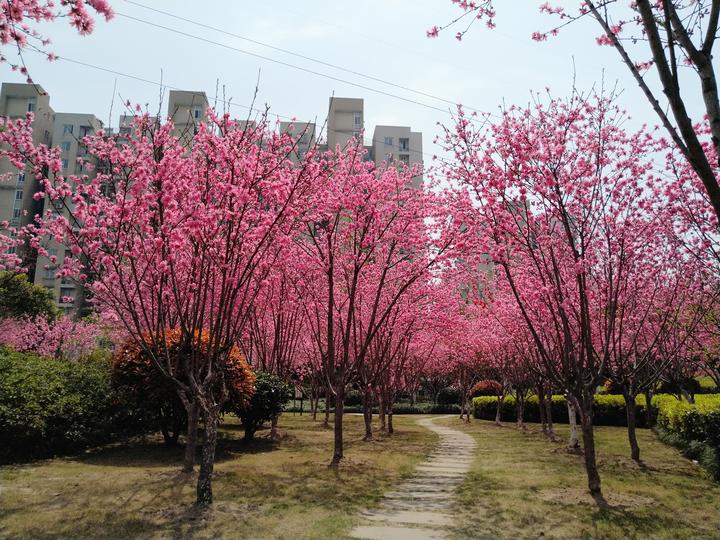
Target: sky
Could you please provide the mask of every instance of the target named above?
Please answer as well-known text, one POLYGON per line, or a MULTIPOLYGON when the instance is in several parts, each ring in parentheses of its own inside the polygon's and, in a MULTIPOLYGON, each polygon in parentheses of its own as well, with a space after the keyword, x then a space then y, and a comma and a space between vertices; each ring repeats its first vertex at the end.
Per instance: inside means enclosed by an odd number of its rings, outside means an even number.
MULTIPOLYGON (((589 19, 576 22, 545 43, 531 41, 532 31, 550 29, 556 21, 538 11, 539 0, 498 1, 495 31, 476 23, 460 43, 452 29, 431 40, 424 33, 433 25, 441 26, 461 14, 449 0, 306 0, 302 2, 283 0, 248 1, 244 0, 110 0, 118 15, 109 22, 98 20, 94 34, 80 38, 63 20, 41 26, 40 31, 54 40, 49 48, 61 58, 53 63, 34 53, 25 53, 32 78, 51 95, 51 106, 58 112, 93 113, 107 124, 113 103, 111 126, 115 126, 125 99, 157 112, 161 79, 168 88, 206 91, 212 105, 215 96, 231 103, 231 115, 245 118, 259 80, 255 108, 269 107, 282 121, 292 117, 323 124, 330 97, 364 97, 366 137, 371 137, 373 127, 378 124, 405 125, 423 133, 426 166, 437 151, 432 139, 441 131, 437 122, 449 124, 455 102, 480 111, 497 112, 502 105, 527 104, 533 91, 549 89, 556 96, 567 96, 574 83, 582 91, 602 84, 623 90, 618 103, 630 113, 629 128, 658 121, 614 49, 596 45, 599 26, 589 19), (350 73, 247 41, 254 40, 357 72, 350 73), (144 5, 193 21, 187 22, 140 7, 144 5), (127 77, 76 63, 88 64, 131 76, 127 77), (149 25, 142 21, 169 27, 186 35, 149 25), (410 88, 427 96, 386 84, 379 80, 410 88), (285 65, 245 53, 260 55, 290 65, 285 65)), ((2 65, 2 81, 23 82, 23 77, 2 65)), ((689 99, 690 112, 701 112, 700 92, 695 92, 696 100, 689 99)))

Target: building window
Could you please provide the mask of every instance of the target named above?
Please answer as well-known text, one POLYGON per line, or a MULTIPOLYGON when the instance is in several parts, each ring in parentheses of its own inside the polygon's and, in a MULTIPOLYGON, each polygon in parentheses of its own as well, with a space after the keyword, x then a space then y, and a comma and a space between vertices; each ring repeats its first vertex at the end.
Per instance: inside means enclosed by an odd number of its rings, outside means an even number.
POLYGON ((55 277, 55 270, 52 268, 47 268, 45 269, 44 278, 47 279, 54 279, 55 277))
POLYGON ((399 138, 399 150, 401 151, 405 151, 405 152, 409 151, 409 139, 407 138, 399 138))
POLYGON ((392 137, 384 137, 384 144, 387 146, 393 146, 394 140, 394 138, 392 137))
POLYGON ((80 126, 79 129, 79 136, 80 138, 88 136, 92 134, 93 132, 92 128, 89 126, 80 126))
POLYGON ((362 126, 362 113, 360 112, 354 112, 353 115, 353 122, 355 127, 358 127, 362 126))
POLYGON ((69 134, 73 134, 74 126, 71 124, 66 124, 64 125, 63 126, 63 135, 69 134))
POLYGON ((200 107, 195 107, 193 110, 193 115, 194 119, 198 120, 202 118, 203 114, 202 108, 200 107))
POLYGON ((60 288, 60 303, 70 303, 74 300, 75 296, 75 288, 60 288))
POLYGON ((409 155, 407 154, 400 154, 398 159, 406 165, 408 165, 410 164, 409 155))
POLYGON ((36 109, 36 98, 28 98, 27 103, 27 112, 34 112, 36 109))
POLYGON ((13 219, 16 220, 20 218, 22 211, 22 209, 20 208, 14 208, 13 211, 13 219))
POLYGON ((60 144, 62 152, 63 151, 66 152, 70 151, 71 146, 71 142, 69 141, 65 141, 60 144))
POLYGON ((18 200, 22 200, 24 191, 22 189, 17 189, 19 190, 16 190, 15 198, 16 202, 18 200))
POLYGON ((25 174, 26 173, 22 172, 18 174, 17 181, 17 185, 19 186, 23 186, 25 181, 25 174))
POLYGON ((361 135, 360 131, 353 131, 353 136, 356 140, 361 141, 361 135))
POLYGON ((62 168, 65 170, 67 170, 69 166, 69 162, 68 159, 62 159, 62 168))

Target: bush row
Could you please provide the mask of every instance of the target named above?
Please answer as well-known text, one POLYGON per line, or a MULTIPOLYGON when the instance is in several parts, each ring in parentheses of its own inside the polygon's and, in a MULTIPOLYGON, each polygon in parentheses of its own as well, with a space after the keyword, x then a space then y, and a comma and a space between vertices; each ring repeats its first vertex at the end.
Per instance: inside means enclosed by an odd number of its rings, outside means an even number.
POLYGON ((31 354, 0 350, 0 441, 0 460, 4 461, 60 455, 78 451, 84 448, 108 442, 115 436, 141 432, 147 430, 154 420, 136 406, 130 398, 114 388, 110 378, 109 360, 104 357, 90 358, 75 362, 48 359, 31 354))
MULTIPOLYGON (((624 398, 620 395, 596 395, 593 420, 595 425, 620 426, 627 426, 627 419, 624 398)), ((494 420, 496 415, 497 398, 492 396, 481 396, 473 399, 474 411, 475 418, 490 420, 494 420)), ((555 395, 552 398, 552 421, 559 423, 568 423, 568 411, 565 396, 555 395)), ((524 412, 524 420, 528 422, 540 422, 539 403, 537 396, 527 397, 524 412)), ((511 395, 504 399, 502 410, 502 421, 516 421, 516 415, 515 400, 511 395)), ((636 422, 638 427, 646 427, 646 412, 644 396, 638 396, 636 403, 636 422)))
POLYGON ((671 396, 659 396, 652 403, 658 409, 657 419, 658 433, 664 441, 682 449, 685 455, 700 462, 716 480, 720 480, 720 394, 711 395, 705 394, 696 396, 696 403, 692 405, 684 401, 680 401, 671 396))
MULTIPOLYGON (((420 403, 413 405, 401 403, 393 405, 393 414, 460 414, 460 406, 451 404, 449 405, 444 404, 420 403)), ((344 407, 344 414, 358 414, 363 412, 363 407, 354 405, 344 407)), ((296 405, 284 408, 285 412, 296 413, 300 412, 300 407, 296 405)), ((303 406, 303 413, 311 412, 307 404, 303 406)), ((324 409, 322 406, 317 413, 324 414, 324 409)), ((378 410, 375 406, 372 413, 378 414, 378 410)), ((334 406, 329 411, 334 413, 334 406)))

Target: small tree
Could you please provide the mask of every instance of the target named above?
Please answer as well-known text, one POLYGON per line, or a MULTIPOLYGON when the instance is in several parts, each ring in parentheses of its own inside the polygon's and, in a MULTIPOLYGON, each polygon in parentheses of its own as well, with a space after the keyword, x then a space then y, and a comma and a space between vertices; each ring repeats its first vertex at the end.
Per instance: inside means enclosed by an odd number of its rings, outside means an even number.
POLYGON ((255 392, 250 400, 243 399, 244 397, 231 392, 229 407, 241 420, 245 433, 244 439, 247 441, 252 440, 256 432, 264 423, 271 421, 275 425, 277 418, 281 413, 285 404, 292 399, 293 395, 291 386, 278 376, 268 372, 256 372, 255 392))

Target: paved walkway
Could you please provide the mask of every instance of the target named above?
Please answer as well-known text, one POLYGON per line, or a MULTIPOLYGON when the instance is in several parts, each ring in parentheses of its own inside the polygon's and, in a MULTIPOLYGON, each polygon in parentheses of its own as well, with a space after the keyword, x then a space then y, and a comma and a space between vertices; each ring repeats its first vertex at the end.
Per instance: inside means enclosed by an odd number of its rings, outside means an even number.
POLYGON ((449 513, 454 491, 463 480, 470 468, 475 456, 476 442, 470 435, 448 427, 437 426, 433 423, 437 418, 420 419, 419 424, 440 435, 440 443, 428 459, 417 467, 413 476, 398 485, 395 491, 386 493, 379 509, 362 512, 364 523, 354 528, 349 535, 353 538, 368 540, 437 540, 447 538, 447 530, 453 523, 453 516, 449 513))

